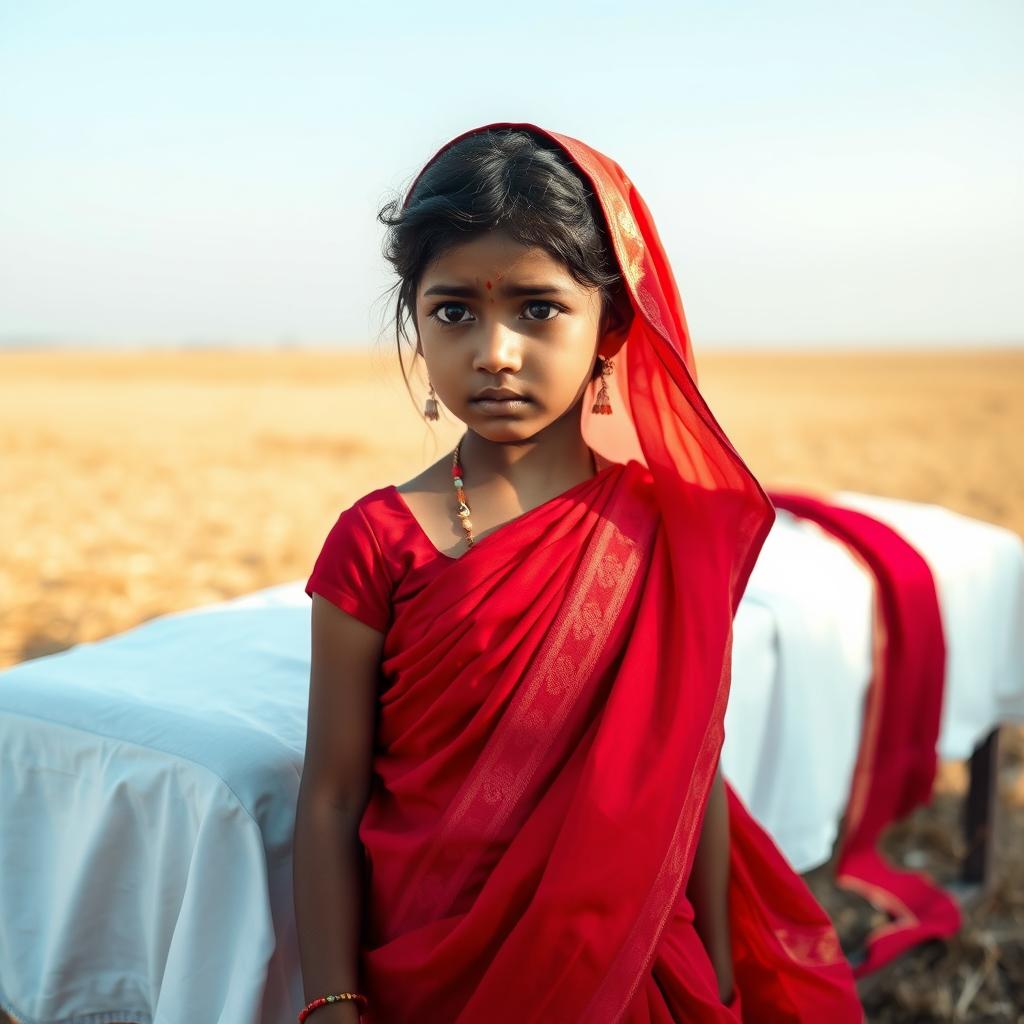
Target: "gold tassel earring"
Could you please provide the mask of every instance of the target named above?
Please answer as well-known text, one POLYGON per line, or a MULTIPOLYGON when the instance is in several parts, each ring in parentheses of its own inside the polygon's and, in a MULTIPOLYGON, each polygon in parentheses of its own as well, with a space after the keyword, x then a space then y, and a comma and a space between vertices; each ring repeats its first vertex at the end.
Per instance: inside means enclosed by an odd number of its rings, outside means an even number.
POLYGON ((612 414, 612 409, 610 402, 610 396, 607 388, 606 377, 613 370, 613 363, 611 359, 602 358, 601 379, 601 385, 592 408, 592 412, 596 414, 612 414))
POLYGON ((433 386, 428 377, 429 395, 425 401, 424 412, 424 416, 426 420, 435 421, 439 419, 438 404, 433 386))

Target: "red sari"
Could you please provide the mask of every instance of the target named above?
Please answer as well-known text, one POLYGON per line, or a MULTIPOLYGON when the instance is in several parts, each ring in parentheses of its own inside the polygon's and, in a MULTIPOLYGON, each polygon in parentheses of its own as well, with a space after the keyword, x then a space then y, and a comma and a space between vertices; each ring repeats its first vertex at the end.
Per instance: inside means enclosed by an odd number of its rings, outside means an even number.
POLYGON ((697 390, 688 333, 675 283, 645 204, 617 164, 577 141, 522 124, 562 147, 595 188, 634 306, 634 323, 615 357, 610 416, 594 416, 585 400, 582 433, 602 462, 598 474, 486 535, 458 559, 445 559, 394 602, 386 629, 373 790, 359 829, 371 873, 360 980, 370 999, 370 1024, 428 1021, 478 1024, 755 1021, 845 1024, 863 1020, 851 973, 827 915, 730 788, 730 915, 739 1009, 721 1005, 714 970, 694 928, 686 886, 720 749, 730 680, 733 615, 775 513, 771 502, 729 442, 697 390))

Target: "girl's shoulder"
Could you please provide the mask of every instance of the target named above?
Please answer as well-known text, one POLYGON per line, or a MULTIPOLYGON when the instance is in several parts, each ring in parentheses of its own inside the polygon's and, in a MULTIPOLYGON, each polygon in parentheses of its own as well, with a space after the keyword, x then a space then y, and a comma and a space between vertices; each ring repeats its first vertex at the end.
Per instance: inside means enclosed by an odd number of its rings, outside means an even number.
POLYGON ((371 549, 381 557, 384 553, 384 536, 387 531, 388 512, 393 508, 392 487, 389 485, 372 490, 354 501, 339 513, 327 536, 327 542, 371 549))
POLYGON ((376 629, 386 632, 391 619, 392 594, 394 587, 388 540, 389 529, 390 487, 381 487, 367 493, 340 512, 327 534, 306 585, 305 592, 311 597, 315 591, 344 611, 376 629))
POLYGON ((389 513, 395 506, 394 496, 395 486, 389 484, 370 491, 353 502, 348 508, 341 512, 339 519, 344 517, 362 521, 370 530, 383 529, 389 517, 389 513))
POLYGON ((405 599, 423 582, 423 578, 444 565, 445 559, 432 547, 394 485, 385 485, 364 494, 341 512, 328 532, 305 589, 307 594, 318 592, 337 606, 372 626, 385 632, 393 618, 395 604, 405 599))

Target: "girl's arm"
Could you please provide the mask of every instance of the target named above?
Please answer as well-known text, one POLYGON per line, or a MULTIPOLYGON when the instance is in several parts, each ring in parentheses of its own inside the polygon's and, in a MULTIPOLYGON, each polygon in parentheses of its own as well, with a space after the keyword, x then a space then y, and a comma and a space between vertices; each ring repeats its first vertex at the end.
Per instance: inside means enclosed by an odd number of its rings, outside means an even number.
POLYGON ((725 786, 719 765, 713 780, 701 832, 687 889, 687 893, 695 912, 695 927, 713 964, 717 976, 719 995, 723 1003, 728 1003, 733 995, 733 967, 729 926, 728 898, 730 843, 728 808, 725 786))
MULTIPOLYGON (((293 845, 293 889, 300 960, 305 1000, 343 991, 360 992, 358 970, 364 891, 364 856, 357 829, 369 795, 379 669, 384 634, 348 615, 314 592, 312 602, 311 674, 305 759, 299 789, 293 845)), ((314 1017, 318 1024, 355 1024, 359 1017, 356 1004, 348 1001, 319 1008, 314 1017)))

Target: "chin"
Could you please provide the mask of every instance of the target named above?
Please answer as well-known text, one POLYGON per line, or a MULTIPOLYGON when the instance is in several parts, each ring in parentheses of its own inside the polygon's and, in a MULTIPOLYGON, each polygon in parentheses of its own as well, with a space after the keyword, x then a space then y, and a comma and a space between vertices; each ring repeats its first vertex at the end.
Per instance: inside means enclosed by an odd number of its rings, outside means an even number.
POLYGON ((495 444, 523 442, 532 438, 539 430, 525 424, 517 425, 502 426, 495 424, 487 424, 481 425, 471 424, 472 428, 477 435, 486 440, 495 444))
POLYGON ((474 414, 469 409, 463 422, 481 438, 494 443, 505 443, 526 441, 536 435, 543 427, 534 417, 525 417, 501 419, 474 414))

